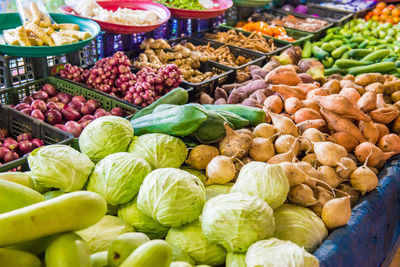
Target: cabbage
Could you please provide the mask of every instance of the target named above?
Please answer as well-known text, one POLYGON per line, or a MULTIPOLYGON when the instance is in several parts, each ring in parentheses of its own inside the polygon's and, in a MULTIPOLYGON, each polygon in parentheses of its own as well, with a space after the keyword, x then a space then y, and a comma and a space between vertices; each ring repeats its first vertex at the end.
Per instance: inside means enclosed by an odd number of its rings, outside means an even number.
POLYGON ((207 200, 220 194, 228 194, 230 191, 233 185, 233 183, 228 183, 223 185, 215 184, 209 185, 205 187, 206 189, 206 200, 207 200))
POLYGON ((179 261, 174 261, 173 263, 172 261, 169 267, 193 267, 193 265, 189 264, 190 263, 180 261, 178 262, 179 261))
POLYGON ((90 177, 87 190, 98 193, 104 197, 108 204, 113 205, 123 204, 129 201, 136 196, 143 181, 147 174, 151 172, 151 166, 145 160, 127 152, 114 153, 116 154, 109 155, 97 163, 93 172, 90 177))
POLYGON ((259 241, 250 246, 246 254, 246 261, 247 267, 318 267, 319 265, 318 260, 311 254, 306 251, 302 248, 295 244, 290 241, 285 241, 274 238, 271 239, 259 241))
POLYGON ((274 211, 274 215, 276 224, 276 228, 273 236, 283 240, 289 240, 306 249, 307 251, 312 252, 316 249, 327 236, 328 232, 322 220, 312 211, 306 208, 289 204, 285 204, 274 211))
POLYGON ((262 162, 253 161, 253 162, 248 163, 241 169, 236 182, 232 188, 231 192, 239 192, 259 197, 267 202, 272 209, 275 209, 284 203, 287 197, 290 188, 288 180, 280 165, 272 165, 262 162))
POLYGON ((152 171, 145 179, 140 189, 137 200, 137 206, 144 214, 151 217, 155 220, 164 225, 174 227, 178 227, 197 219, 201 213, 205 200, 205 188, 199 178, 185 171, 172 168, 163 168, 152 171))
POLYGON ((107 250, 111 244, 113 240, 117 238, 121 234, 128 232, 134 232, 133 228, 121 219, 117 217, 109 215, 105 215, 100 221, 88 228, 75 232, 84 239, 87 243, 91 253, 94 253, 107 250))
POLYGON ((88 156, 92 161, 97 162, 111 154, 119 152, 126 152, 129 145, 133 138, 133 129, 129 121, 123 118, 115 116, 105 116, 95 120, 86 127, 82 132, 79 138, 79 145, 81 152, 88 156))
POLYGON ((246 264, 245 260, 246 254, 229 252, 227 253, 226 262, 226 267, 247 267, 246 264))
POLYGON ((44 193, 43 195, 45 198, 47 200, 60 196, 64 194, 64 192, 60 190, 57 190, 53 191, 49 191, 44 193))
POLYGON ((187 156, 187 148, 183 141, 178 138, 164 134, 158 133, 153 133, 151 134, 146 134, 135 138, 135 139, 128 148, 128 152, 136 154, 143 158, 148 162, 149 162, 153 169, 164 168, 178 168, 182 165, 185 160, 187 156))
POLYGON ((30 174, 35 183, 42 187, 51 187, 58 188, 65 192, 77 191, 83 188, 84 185, 91 173, 94 167, 94 163, 85 155, 70 147, 65 145, 48 145, 50 146, 45 146, 35 149, 28 157, 28 161, 31 172, 30 174))
POLYGON ((118 211, 118 216, 133 227, 136 231, 144 233, 152 239, 162 239, 167 235, 169 228, 157 222, 150 217, 146 215, 138 209, 137 204, 137 200, 135 197, 133 200, 123 205, 121 205, 118 211))
POLYGON ((180 169, 188 172, 191 174, 192 174, 198 177, 203 183, 203 185, 206 179, 205 173, 202 171, 193 169, 193 168, 186 166, 181 166, 180 169))
POLYGON ((195 260, 196 264, 207 264, 213 266, 217 266, 224 263, 226 255, 226 250, 222 247, 214 243, 209 242, 202 233, 202 229, 199 221, 196 221, 181 227, 177 228, 171 228, 168 233, 165 239, 168 243, 181 249, 187 253, 191 258, 195 260))
POLYGON ((192 265, 195 265, 195 262, 189 255, 188 256, 186 252, 179 248, 170 244, 170 245, 172 249, 173 254, 172 255, 172 261, 181 261, 186 262, 192 265))
POLYGON ((204 207, 202 215, 202 229, 204 234, 209 241, 217 243, 224 246, 228 251, 237 252, 245 252, 251 244, 259 240, 272 236, 275 229, 273 211, 265 201, 257 197, 239 193, 230 193, 228 194, 221 194, 208 200, 204 207))

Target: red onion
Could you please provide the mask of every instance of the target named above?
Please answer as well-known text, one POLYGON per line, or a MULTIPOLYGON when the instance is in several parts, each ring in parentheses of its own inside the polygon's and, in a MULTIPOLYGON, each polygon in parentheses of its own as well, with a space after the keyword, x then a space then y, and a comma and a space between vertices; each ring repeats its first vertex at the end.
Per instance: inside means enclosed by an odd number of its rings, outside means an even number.
POLYGON ((18 144, 18 148, 21 153, 22 151, 22 154, 26 154, 31 152, 34 148, 34 146, 31 141, 27 140, 23 141, 22 141, 18 144))
POLYGON ((94 120, 85 120, 87 121, 80 122, 80 126, 81 125, 83 129, 93 121, 94 120))
POLYGON ((56 96, 49 98, 46 100, 46 103, 54 102, 58 102, 61 100, 56 96))
POLYGON ((21 104, 17 104, 15 107, 15 109, 18 109, 16 110, 20 111, 24 109, 32 107, 31 106, 30 104, 26 103, 19 103, 21 104))
POLYGON ((61 111, 64 116, 67 120, 71 120, 71 121, 79 119, 81 115, 80 114, 78 111, 70 107, 66 106, 61 110, 61 111))
POLYGON ((60 124, 62 121, 62 116, 61 112, 56 109, 54 109, 47 111, 45 114, 45 118, 46 122, 50 123, 51 125, 60 124))
POLYGON ((67 104, 71 101, 72 97, 71 95, 61 92, 56 95, 59 98, 62 103, 67 104))
POLYGON ((58 110, 58 104, 57 106, 56 102, 50 102, 48 103, 47 104, 47 109, 50 110, 54 109, 58 110))
POLYGON ((89 120, 95 120, 96 118, 92 115, 84 115, 79 121, 79 123, 89 120))
POLYGON ((3 160, 5 155, 9 152, 11 151, 7 148, 5 147, 0 147, 0 160, 3 160))
POLYGON ((44 121, 45 118, 43 113, 38 109, 34 109, 31 113, 30 116, 31 116, 36 119, 44 121))
POLYGON ((83 105, 80 110, 82 114, 86 114, 85 115, 89 114, 93 114, 95 112, 96 108, 94 104, 90 103, 87 103, 83 105))
POLYGON ((71 101, 78 101, 84 103, 86 103, 86 98, 82 95, 78 95, 80 96, 74 96, 71 101))
POLYGON ((111 114, 103 109, 97 109, 95 113, 94 112, 94 116, 96 119, 104 116, 108 116, 111 114))
POLYGON ((124 116, 124 112, 120 107, 116 107, 112 109, 110 113, 111 113, 111 115, 123 117, 124 116))
POLYGON ((42 100, 37 99, 32 102, 31 106, 33 109, 37 109, 41 111, 41 112, 45 112, 47 110, 47 106, 45 102, 42 100))
POLYGON ((29 108, 28 108, 21 110, 21 112, 29 116, 30 116, 33 110, 30 106, 29 108))
POLYGON ((26 141, 26 140, 31 141, 33 138, 32 134, 28 133, 25 133, 18 135, 17 140, 17 142, 26 141))
POLYGON ((35 99, 31 96, 26 96, 22 98, 21 103, 26 103, 31 104, 34 100, 35 99))
POLYGON ((80 100, 73 100, 67 105, 70 107, 78 111, 82 110, 81 109, 84 104, 85 103, 78 101, 80 100))
POLYGON ((48 95, 49 96, 51 97, 56 95, 57 94, 57 90, 56 89, 53 85, 49 84, 45 84, 44 86, 43 84, 42 90, 46 92, 48 95))
POLYGON ((40 139, 36 138, 31 141, 35 148, 40 147, 44 145, 44 142, 40 139))
POLYGON ((46 100, 49 96, 47 92, 40 90, 36 92, 34 92, 32 93, 32 97, 35 99, 46 100))
POLYGON ((55 124, 54 126, 64 131, 65 131, 65 126, 62 124, 55 124))
POLYGON ((12 138, 6 138, 3 143, 3 147, 7 148, 11 150, 13 150, 18 147, 18 142, 12 138))
POLYGON ((74 137, 79 137, 83 129, 83 128, 78 122, 72 121, 68 121, 65 125, 65 131, 66 131, 74 135, 74 137))
POLYGON ((4 162, 7 163, 17 159, 19 159, 19 155, 14 151, 10 151, 6 153, 4 157, 4 162))
POLYGON ((87 102, 87 104, 91 103, 92 104, 96 107, 94 108, 99 108, 100 106, 100 104, 97 100, 93 99, 89 99, 87 102))
POLYGON ((55 104, 57 105, 57 109, 60 111, 64 108, 65 104, 61 102, 56 102, 55 104))

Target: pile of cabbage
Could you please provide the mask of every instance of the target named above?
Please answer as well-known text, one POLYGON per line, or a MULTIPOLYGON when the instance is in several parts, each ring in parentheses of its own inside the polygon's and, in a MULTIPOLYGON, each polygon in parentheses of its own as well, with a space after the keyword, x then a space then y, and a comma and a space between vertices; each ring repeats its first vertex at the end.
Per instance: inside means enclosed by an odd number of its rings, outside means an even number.
POLYGON ((173 247, 173 260, 186 262, 191 266, 199 265, 218 266, 225 263, 227 267, 256 266, 318 266, 318 261, 310 252, 314 251, 328 234, 327 230, 322 220, 309 209, 284 203, 289 191, 289 183, 281 167, 261 162, 250 162, 242 168, 235 183, 204 186, 205 174, 183 165, 187 157, 187 147, 179 138, 157 133, 134 136, 133 128, 128 121, 119 117, 108 116, 97 119, 84 129, 79 139, 80 152, 64 145, 54 145, 38 148, 30 154, 28 160, 31 171, 30 175, 38 187, 45 193, 47 198, 56 197, 61 194, 79 190, 89 190, 102 195, 108 203, 108 213, 99 223, 77 233, 87 242, 92 253, 106 251, 116 237, 127 232, 142 232, 152 239, 164 239, 173 247))

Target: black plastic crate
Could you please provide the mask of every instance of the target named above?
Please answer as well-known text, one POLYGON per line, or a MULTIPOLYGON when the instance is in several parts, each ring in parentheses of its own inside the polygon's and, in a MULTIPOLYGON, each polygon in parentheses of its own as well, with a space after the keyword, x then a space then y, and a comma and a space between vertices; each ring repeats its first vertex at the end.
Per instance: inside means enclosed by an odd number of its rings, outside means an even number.
MULTIPOLYGON (((0 105, 0 128, 4 128, 8 130, 10 135, 16 138, 19 134, 24 133, 31 133, 34 138, 39 138, 43 140, 46 145, 55 144, 70 144, 73 137, 71 134, 62 131, 57 128, 35 119, 5 105, 0 105)), ((28 153, 19 159, 0 165, 0 172, 4 172, 14 169, 26 168, 28 153)))
POLYGON ((15 85, 19 85, 31 81, 33 81, 36 77, 34 70, 34 64, 32 58, 20 57, 15 57, 3 55, 0 55, 0 88, 4 88, 9 87, 15 85))
MULTIPOLYGON (((229 66, 219 62, 212 61, 228 67, 236 72, 244 69, 250 65, 256 65, 261 66, 266 62, 266 57, 264 54, 249 50, 238 47, 227 45, 231 53, 236 57, 241 56, 245 58, 250 59, 250 61, 237 67, 229 66)), ((171 46, 174 46, 178 44, 183 43, 189 42, 195 45, 209 45, 215 49, 225 45, 225 44, 218 42, 192 36, 187 37, 183 37, 175 39, 172 39, 168 41, 171 46)))

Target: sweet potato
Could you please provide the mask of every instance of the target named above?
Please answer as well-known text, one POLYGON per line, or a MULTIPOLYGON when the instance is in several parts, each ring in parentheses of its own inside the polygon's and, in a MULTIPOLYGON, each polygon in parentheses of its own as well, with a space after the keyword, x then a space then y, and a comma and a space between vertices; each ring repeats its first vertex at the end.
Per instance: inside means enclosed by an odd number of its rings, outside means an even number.
POLYGON ((263 80, 255 80, 243 86, 241 86, 237 88, 239 93, 243 93, 247 95, 248 96, 255 92, 256 91, 261 89, 265 89, 267 86, 266 82, 263 80))
POLYGON ((330 141, 333 142, 342 146, 346 149, 347 152, 353 152, 355 148, 359 143, 357 139, 353 136, 345 132, 337 132, 328 137, 329 142, 330 141))
POLYGON ((393 93, 392 92, 391 97, 390 95, 392 101, 395 102, 400 101, 400 91, 397 91, 393 93))
POLYGON ((263 103, 266 108, 271 111, 275 113, 281 113, 283 108, 283 102, 280 96, 276 95, 271 95, 265 99, 264 103, 263 103))
POLYGON ((260 108, 263 106, 259 104, 255 99, 251 98, 248 98, 244 100, 241 104, 245 106, 260 108))
POLYGON ((241 83, 235 83, 222 85, 221 87, 228 92, 234 89, 245 85, 250 83, 251 81, 252 83, 252 80, 248 80, 248 81, 241 83))
POLYGON ((216 105, 222 105, 227 104, 226 100, 224 98, 220 98, 218 99, 213 103, 216 105))
POLYGON ((314 96, 313 99, 324 109, 333 112, 337 114, 342 115, 347 118, 366 121, 372 120, 365 114, 356 106, 352 104, 350 100, 345 96, 337 94, 333 94, 326 96, 314 96))
POLYGON ((354 153, 357 159, 360 163, 364 163, 369 156, 367 166, 371 167, 375 167, 379 166, 382 162, 386 161, 389 157, 393 155, 394 154, 387 154, 383 152, 380 148, 373 144, 369 142, 364 142, 359 145, 356 148, 354 153))
POLYGON ((324 84, 323 84, 322 88, 327 89, 330 93, 331 94, 338 94, 340 92, 341 88, 340 81, 335 79, 331 79, 333 80, 330 80, 324 84))
POLYGON ((350 74, 348 74, 344 76, 343 79, 344 80, 348 80, 354 82, 355 78, 354 75, 350 74))
POLYGON ((256 68, 251 70, 250 69, 250 74, 253 80, 260 79, 265 79, 265 77, 268 73, 268 71, 267 71, 262 68, 256 68))
POLYGON ((359 94, 362 95, 365 91, 364 87, 361 86, 356 84, 352 81, 348 80, 343 80, 341 81, 340 81, 342 89, 348 87, 356 89, 359 94))
POLYGON ((228 95, 226 91, 220 87, 217 87, 215 90, 214 97, 215 99, 219 99, 222 98, 226 100, 228 99, 228 95))
POLYGON ((400 80, 392 80, 394 81, 386 82, 384 85, 384 92, 386 95, 390 95, 395 92, 399 90, 400 86, 400 80))
POLYGON ((369 73, 365 74, 362 74, 358 75, 355 79, 355 83, 362 86, 366 86, 372 83, 377 82, 384 83, 385 81, 385 79, 382 74, 378 73, 369 73))
POLYGON ((362 110, 363 112, 367 112, 375 109, 376 107, 376 103, 377 97, 376 93, 372 91, 368 91, 362 96, 360 98, 357 102, 357 104, 358 108, 362 110))
POLYGON ((314 81, 313 77, 310 74, 306 73, 302 73, 298 74, 298 76, 302 81, 304 83, 313 83, 314 81))
POLYGON ((313 109, 317 111, 321 110, 320 109, 319 105, 317 104, 315 100, 311 99, 305 99, 307 100, 302 100, 300 101, 303 108, 309 108, 313 109))
MULTIPOLYGON (((238 71, 236 74, 236 80, 239 82, 244 82, 250 80, 251 77, 254 80, 250 75, 251 74, 242 71, 238 71)), ((262 78, 260 77, 260 79, 264 79, 262 78)))
POLYGON ((355 137, 360 143, 365 141, 365 139, 358 128, 349 120, 341 117, 338 115, 332 112, 323 109, 319 110, 324 117, 327 123, 329 128, 338 132, 345 132, 355 137))
POLYGON ((370 142, 374 144, 378 141, 380 132, 379 133, 379 129, 376 126, 372 121, 367 122, 363 121, 359 121, 358 125, 361 132, 365 139, 370 142))
POLYGON ((388 124, 394 120, 398 117, 400 113, 399 110, 392 107, 388 107, 384 108, 380 108, 372 111, 370 113, 371 118, 375 121, 378 122, 385 124, 388 124))
POLYGON ((380 93, 381 94, 377 94, 376 101, 376 107, 377 109, 381 108, 385 108, 389 106, 385 101, 384 94, 380 93))
POLYGON ((365 89, 368 92, 373 92, 377 94, 380 93, 384 93, 384 85, 382 83, 376 82, 374 83, 372 83, 366 86, 365 89))
POLYGON ((379 123, 374 123, 376 128, 378 129, 379 133, 378 141, 379 140, 385 135, 390 133, 389 129, 386 125, 379 123))
POLYGON ((295 86, 291 86, 280 84, 282 85, 272 85, 270 89, 274 92, 278 93, 282 98, 284 100, 291 97, 295 97, 301 100, 302 100, 306 99, 306 95, 302 90, 295 86))
POLYGON ((385 152, 395 152, 400 153, 400 136, 399 136, 396 134, 391 133, 384 136, 380 139, 378 145, 381 150, 385 152))
POLYGON ((357 103, 360 98, 360 93, 355 89, 350 87, 346 87, 342 89, 339 94, 345 96, 355 105, 357 105, 357 103))
POLYGON ((257 90, 257 91, 253 93, 250 97, 251 98, 255 99, 259 104, 263 104, 266 99, 266 97, 264 93, 263 94, 263 90, 257 90))
POLYGON ((393 123, 392 127, 392 131, 397 134, 400 134, 400 116, 398 117, 397 117, 393 123))
POLYGON ((306 94, 310 91, 314 89, 318 89, 319 88, 316 84, 312 83, 301 83, 296 86, 300 89, 306 94))
POLYGON ((200 96, 200 104, 212 104, 214 103, 214 99, 210 97, 207 93, 202 93, 200 96))
POLYGON ((312 128, 319 129, 325 126, 326 124, 325 120, 321 119, 312 119, 314 120, 309 120, 303 121, 299 123, 296 125, 298 129, 302 132, 306 131, 307 129, 312 128))
POLYGON ((313 99, 314 96, 325 96, 329 95, 329 94, 328 90, 320 88, 316 89, 314 89, 308 92, 306 98, 307 99, 313 99))
POLYGON ((228 104, 236 104, 240 102, 239 91, 237 89, 233 89, 228 98, 227 101, 228 104))
MULTIPOLYGON (((289 97, 291 98, 286 99, 284 103, 284 107, 285 111, 289 114, 293 114, 302 107, 302 103, 301 102, 298 98, 293 97, 289 97)), ((275 111, 273 112, 278 113, 280 112, 275 112, 275 111)), ((264 104, 265 106, 265 103, 264 104)))
POLYGON ((292 119, 297 123, 295 124, 308 120, 323 119, 323 118, 320 113, 312 109, 308 108, 300 108, 292 117, 292 119))
POLYGON ((265 81, 272 84, 295 86, 303 81, 299 78, 295 70, 295 68, 291 65, 287 65, 285 66, 280 66, 274 69, 267 74, 265 78, 265 81))

